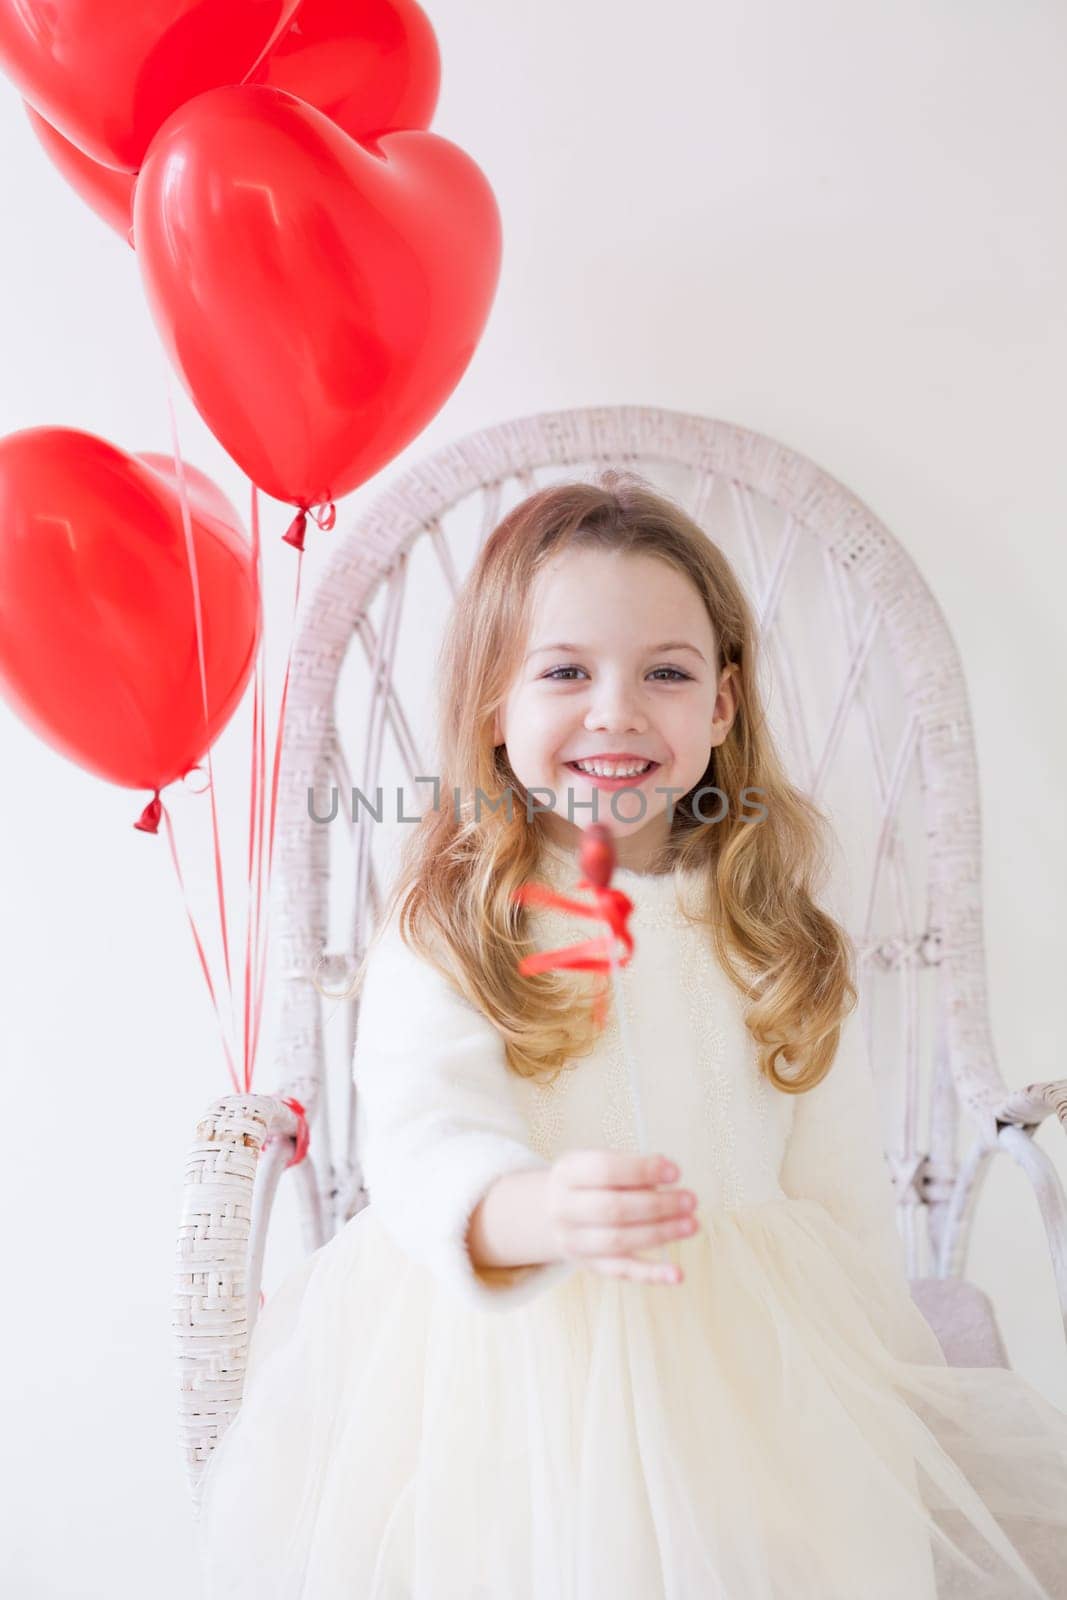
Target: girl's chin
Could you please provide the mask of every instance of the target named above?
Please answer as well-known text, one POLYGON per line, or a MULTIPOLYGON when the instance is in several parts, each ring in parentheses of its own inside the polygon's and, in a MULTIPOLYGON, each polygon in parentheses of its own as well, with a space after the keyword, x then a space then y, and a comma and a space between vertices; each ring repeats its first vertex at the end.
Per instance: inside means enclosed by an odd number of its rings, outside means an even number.
POLYGON ((560 839, 565 833, 571 843, 576 843, 584 829, 594 823, 604 824, 614 833, 621 836, 635 832, 646 826, 663 809, 662 798, 652 793, 645 793, 643 807, 640 800, 626 798, 624 791, 638 787, 632 782, 611 784, 609 780, 595 780, 586 775, 568 775, 567 780, 556 790, 554 803, 544 813, 551 818, 550 828, 560 839))

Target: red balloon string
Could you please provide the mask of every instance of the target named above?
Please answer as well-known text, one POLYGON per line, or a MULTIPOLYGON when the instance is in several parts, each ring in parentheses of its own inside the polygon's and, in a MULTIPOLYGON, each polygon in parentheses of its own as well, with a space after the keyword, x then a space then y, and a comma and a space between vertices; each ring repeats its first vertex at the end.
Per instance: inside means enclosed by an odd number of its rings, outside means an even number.
MULTIPOLYGON (((267 812, 267 753, 266 740, 265 643, 262 636, 254 670, 252 745, 250 767, 249 833, 247 867, 247 907, 244 973, 243 1038, 243 1072, 239 1081, 233 1065, 233 1053, 223 1030, 223 1046, 237 1092, 251 1092, 262 1021, 269 936, 269 915, 263 914, 270 901, 282 744, 302 579, 302 558, 297 565, 288 651, 274 736, 270 783, 269 818, 267 812)), ((168 814, 157 791, 134 826, 146 832, 157 832, 161 814, 171 835, 172 854, 212 1002, 222 1025, 216 990, 184 886, 168 814)), ((212 802, 216 879, 219 890, 227 981, 230 977, 225 911, 222 895, 222 866, 210 749, 207 756, 212 802)), ((262 595, 262 545, 257 489, 251 485, 253 565, 262 595)), ((196 588, 195 564, 191 567, 196 588)), ((232 1031, 232 985, 230 999, 232 1031)))
MULTIPOLYGON (((253 1071, 251 1052, 254 960, 258 947, 262 900, 263 756, 263 729, 265 721, 265 696, 264 673, 265 640, 261 637, 254 668, 254 681, 249 798, 245 958, 244 970, 243 1061, 245 1088, 250 1089, 253 1071)), ((258 495, 254 483, 251 487, 251 522, 253 563, 258 592, 263 593, 258 495)))
POLYGON ((250 1084, 251 1072, 250 1054, 253 956, 260 902, 256 844, 256 827, 260 774, 257 756, 261 715, 261 687, 259 658, 254 669, 254 690, 251 746, 248 845, 245 946, 243 989, 243 1068, 246 1087, 250 1084))
MULTIPOLYGON (((189 498, 179 440, 173 399, 168 385, 167 396, 183 526, 193 594, 195 624, 205 730, 209 725, 209 712, 201 595, 192 529, 189 498)), ((206 753, 210 796, 217 899, 227 990, 231 1038, 233 1031, 233 989, 223 875, 221 845, 211 748, 209 744, 206 753)))
MULTIPOLYGON (((236 1091, 250 1092, 261 1030, 269 936, 269 899, 272 876, 283 732, 292 665, 302 577, 302 558, 297 565, 288 651, 274 736, 268 819, 266 803, 267 748, 266 741, 265 642, 262 635, 254 669, 254 678, 250 780, 242 1045, 243 1071, 239 1081, 234 1065, 233 1034, 233 990, 220 837, 211 748, 206 751, 211 807, 216 882, 229 1010, 229 1039, 223 1019, 217 992, 182 877, 171 821, 157 790, 133 826, 144 832, 158 833, 161 816, 166 823, 171 853, 197 950, 222 1035, 223 1049, 236 1091)), ((168 392, 174 455, 192 589, 205 724, 209 718, 201 600, 188 496, 172 398, 168 392)), ((258 592, 262 595, 262 546, 257 489, 252 484, 252 545, 258 592)), ((314 516, 321 527, 332 527, 336 515, 331 503, 314 516)), ((293 526, 300 525, 299 552, 303 555, 303 534, 307 513, 302 510, 293 526)))
POLYGON ((235 1090, 240 1092, 241 1087, 234 1064, 226 1026, 222 1016, 202 941, 195 920, 181 870, 170 816, 157 790, 154 796, 133 826, 143 831, 158 834, 160 818, 164 821, 176 874, 199 958, 219 1025, 221 1041, 235 1090))
POLYGON ((195 945, 218 1022, 224 1051, 231 1078, 236 1092, 242 1092, 226 1032, 209 966, 189 900, 180 866, 170 815, 157 794, 154 804, 159 805, 177 878, 182 894, 195 945))
MULTIPOLYGON (((590 889, 595 897, 592 905, 561 894, 538 881, 529 881, 518 886, 511 893, 517 903, 535 903, 571 912, 576 915, 607 922, 611 934, 556 949, 529 953, 516 964, 521 975, 529 975, 552 969, 574 969, 610 972, 616 941, 622 941, 623 953, 615 956, 615 965, 627 965, 631 958, 635 942, 627 924, 634 908, 633 901, 621 890, 599 885, 582 876, 578 882, 578 889, 590 889)), ((602 993, 594 998, 592 1012, 595 1025, 602 1028, 606 1019, 606 994, 602 993)))
MULTIPOLYGON (((216 884, 227 986, 228 1024, 224 1020, 202 940, 193 914, 181 869, 171 820, 157 790, 134 826, 143 831, 157 833, 160 817, 165 822, 171 854, 198 955, 219 1025, 223 1049, 234 1088, 240 1093, 241 1087, 234 1063, 233 1032, 233 995, 221 854, 221 844, 210 745, 206 752, 211 805, 216 884)), ((171 427, 173 453, 193 598, 193 607, 205 727, 209 717, 201 595, 191 521, 190 505, 172 395, 168 383, 167 396, 171 427)))
MULTIPOLYGON (((269 915, 262 923, 262 935, 258 907, 265 900, 269 909, 272 876, 280 766, 286 707, 290 681, 301 586, 303 555, 302 550, 297 565, 288 650, 275 732, 271 775, 270 806, 266 835, 266 870, 264 875, 262 862, 263 838, 262 786, 259 836, 260 842, 259 863, 257 871, 257 909, 258 971, 255 983, 255 1005, 248 1082, 250 1088, 257 1053, 262 1017, 266 963, 269 944, 269 915)), ((265 773, 265 744, 260 753, 261 771, 265 773)), ((254 526, 258 526, 258 506, 253 515, 254 526)), ((260 733, 263 739, 263 722, 261 718, 260 733)))

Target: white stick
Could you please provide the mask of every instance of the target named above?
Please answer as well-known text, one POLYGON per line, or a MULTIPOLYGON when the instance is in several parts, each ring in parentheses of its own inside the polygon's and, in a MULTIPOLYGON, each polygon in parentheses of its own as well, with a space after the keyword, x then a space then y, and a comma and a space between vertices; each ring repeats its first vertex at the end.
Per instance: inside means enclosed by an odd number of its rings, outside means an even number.
POLYGON ((646 1153, 646 1135, 639 1082, 634 1054, 630 1046, 620 975, 620 967, 616 957, 614 931, 610 932, 609 959, 621 1044, 629 1078, 633 1103, 639 1151, 646 1153))
MULTIPOLYGON (((620 1042, 627 1068, 633 1105, 639 1151, 647 1154, 647 1138, 642 1107, 642 1100, 635 1056, 631 1049, 620 978, 620 967, 616 957, 616 939, 614 931, 609 925, 609 960, 615 1005, 620 1035, 620 1042)), ((651 1247, 654 1259, 667 1260, 666 1245, 651 1247)))

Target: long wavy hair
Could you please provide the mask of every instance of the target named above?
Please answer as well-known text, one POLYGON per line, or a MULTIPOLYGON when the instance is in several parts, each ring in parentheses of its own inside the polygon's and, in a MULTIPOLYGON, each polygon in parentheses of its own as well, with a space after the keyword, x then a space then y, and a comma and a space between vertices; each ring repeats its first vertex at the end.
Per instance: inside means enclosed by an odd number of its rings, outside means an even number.
MULTIPOLYGON (((603 974, 554 971, 520 977, 516 961, 532 949, 527 908, 512 902, 512 889, 536 874, 545 830, 507 759, 506 746, 493 746, 494 720, 523 658, 533 582, 546 561, 568 547, 586 547, 660 558, 688 578, 703 599, 718 647, 717 675, 732 664, 739 707, 724 742, 713 748, 702 780, 676 803, 669 836, 653 865, 656 870, 698 869, 697 919, 707 927, 716 958, 747 1000, 746 1027, 759 1048, 759 1068, 776 1088, 794 1094, 813 1088, 830 1071, 842 1023, 857 1003, 854 948, 847 933, 815 900, 829 866, 827 817, 788 780, 768 732, 756 685, 757 631, 749 603, 724 553, 679 506, 633 473, 608 468, 594 482, 574 481, 549 486, 518 503, 488 537, 456 601, 441 651, 437 682, 439 799, 406 834, 397 874, 377 932, 396 914, 401 936, 492 1021, 504 1040, 509 1067, 521 1076, 550 1079, 593 1048, 596 1033, 587 999, 610 982, 603 974), (729 806, 721 820, 702 821, 691 805, 696 791, 715 786, 729 806), (758 790, 766 815, 756 824, 734 803, 748 790, 758 790), (473 796, 504 797, 510 788, 512 805, 475 806, 473 796)), ((374 945, 372 938, 347 996, 358 992, 374 945)))

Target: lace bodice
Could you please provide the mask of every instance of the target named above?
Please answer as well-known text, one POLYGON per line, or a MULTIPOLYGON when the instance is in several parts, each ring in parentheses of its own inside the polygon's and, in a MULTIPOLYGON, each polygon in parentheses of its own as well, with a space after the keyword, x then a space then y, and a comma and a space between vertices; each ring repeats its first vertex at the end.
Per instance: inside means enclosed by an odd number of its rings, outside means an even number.
MULTIPOLYGON (((503 1039, 489 1018, 402 940, 393 918, 370 951, 362 989, 353 1070, 357 1092, 357 1152, 379 1220, 399 1244, 467 1298, 497 1309, 541 1292, 576 1269, 566 1260, 475 1272, 465 1244, 471 1211, 497 1178, 522 1169, 546 1168, 570 1148, 641 1149, 642 1139, 623 1042, 628 1041, 636 1068, 646 1154, 663 1153, 679 1164, 682 1183, 696 1193, 700 1210, 732 1210, 789 1197, 817 1201, 856 1238, 880 1269, 904 1278, 904 1258, 857 1011, 845 1021, 831 1071, 815 1089, 793 1096, 770 1085, 759 1070, 757 1048, 744 1024, 745 998, 717 962, 708 929, 687 918, 702 891, 700 874, 653 875, 620 870, 614 880, 633 900, 634 958, 619 971, 625 1029, 613 1004, 592 1053, 569 1062, 551 1085, 521 1078, 508 1066, 503 1039)), ((530 907, 530 929, 537 949, 555 948, 591 937, 597 924, 553 908, 530 907)), ((576 857, 548 845, 537 876, 563 892, 577 894, 576 857)))
MULTIPOLYGON (((792 1120, 794 1098, 774 1089, 759 1070, 756 1045, 744 1026, 745 999, 716 960, 706 928, 687 919, 683 907, 696 907, 700 884, 696 874, 654 875, 617 868, 613 882, 635 902, 630 924, 634 939, 633 959, 617 971, 626 1022, 622 1030, 614 1002, 593 1052, 570 1064, 552 1086, 520 1079, 517 1097, 529 1124, 531 1145, 548 1160, 576 1145, 638 1150, 641 1146, 623 1034, 635 1064, 648 1153, 664 1153, 680 1165, 683 1184, 694 1189, 703 1204, 732 1209, 783 1195, 778 1175, 792 1120)), ((531 927, 537 948, 558 948, 605 931, 602 926, 559 909, 531 907, 531 927)), ((589 900, 589 892, 577 895, 577 858, 547 844, 538 877, 556 889, 589 900)))

